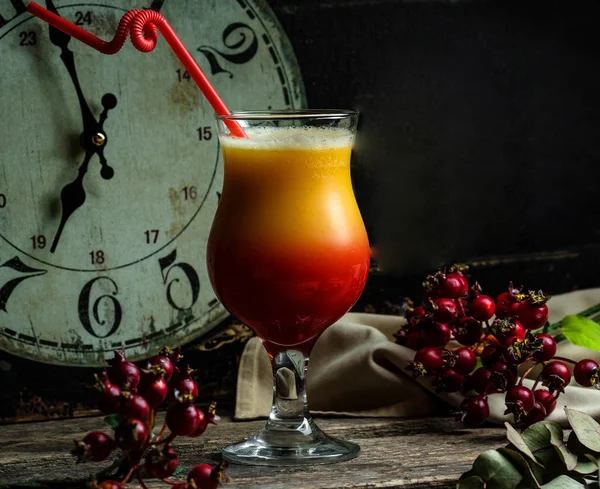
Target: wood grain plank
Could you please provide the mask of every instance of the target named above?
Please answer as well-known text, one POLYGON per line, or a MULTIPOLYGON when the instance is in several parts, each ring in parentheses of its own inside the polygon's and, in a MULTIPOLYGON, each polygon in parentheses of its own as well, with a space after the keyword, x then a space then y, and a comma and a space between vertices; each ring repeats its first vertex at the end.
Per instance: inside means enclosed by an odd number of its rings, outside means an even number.
MULTIPOLYGON (((377 488, 399 488, 406 489, 455 487, 458 476, 469 468, 478 454, 485 450, 507 444, 504 429, 495 427, 475 429, 464 428, 450 418, 394 419, 373 419, 323 418, 316 421, 330 435, 358 442, 362 448, 361 455, 355 460, 338 464, 303 467, 268 467, 231 465, 227 471, 232 480, 227 489, 256 489, 260 488, 287 489, 377 488)), ((72 478, 84 478, 92 472, 107 466, 107 462, 88 464, 75 464, 69 453, 73 439, 82 437, 89 431, 102 429, 101 417, 39 423, 0 426, 0 483, 22 484, 33 481, 72 478)), ((215 463, 220 460, 219 449, 225 444, 245 438, 254 433, 263 425, 263 421, 235 422, 226 419, 198 439, 181 438, 174 442, 185 472, 198 463, 215 463)), ((150 482, 147 487, 155 489, 165 486, 162 482, 150 482)))

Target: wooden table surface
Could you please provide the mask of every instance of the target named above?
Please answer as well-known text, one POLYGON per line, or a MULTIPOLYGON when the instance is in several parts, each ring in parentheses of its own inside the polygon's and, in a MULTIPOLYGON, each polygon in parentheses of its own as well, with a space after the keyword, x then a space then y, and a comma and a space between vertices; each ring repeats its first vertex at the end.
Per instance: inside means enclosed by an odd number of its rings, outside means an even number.
MULTIPOLYGON (((352 461, 335 464, 313 466, 302 468, 231 465, 226 473, 233 479, 224 489, 292 488, 299 489, 343 488, 454 488, 459 475, 470 468, 477 455, 490 448, 497 448, 507 443, 504 428, 465 429, 451 418, 389 419, 330 419, 317 419, 317 423, 329 434, 356 442, 362 447, 361 455, 352 461)), ((110 462, 77 464, 69 453, 75 438, 80 439, 89 431, 104 429, 101 417, 68 420, 0 426, 0 487, 28 487, 27 482, 71 478, 83 478, 107 466, 110 462)), ((265 421, 239 422, 224 420, 218 426, 212 427, 199 439, 179 438, 173 442, 185 472, 198 463, 217 463, 220 459, 219 448, 224 444, 238 440, 255 433, 265 421)), ((168 488, 166 484, 158 481, 147 484, 151 489, 168 488)))

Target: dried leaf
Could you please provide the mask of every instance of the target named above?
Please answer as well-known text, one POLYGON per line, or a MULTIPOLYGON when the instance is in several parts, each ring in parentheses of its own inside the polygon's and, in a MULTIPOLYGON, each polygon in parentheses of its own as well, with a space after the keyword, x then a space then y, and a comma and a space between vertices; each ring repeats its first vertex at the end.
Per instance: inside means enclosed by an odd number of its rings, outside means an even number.
POLYGON ((521 452, 525 455, 535 463, 538 463, 534 455, 525 441, 519 432, 514 429, 509 423, 505 422, 505 426, 507 430, 507 437, 510 442, 521 452))
POLYGON ((486 489, 514 489, 522 481, 523 477, 507 458, 495 450, 488 450, 478 456, 473 465, 473 472, 483 479, 486 489))
POLYGON ((533 467, 529 465, 526 459, 517 451, 506 448, 501 448, 497 451, 511 461, 511 462, 524 477, 526 483, 525 487, 539 489, 540 485, 535 473, 536 471, 540 481, 542 480, 543 470, 535 459, 535 472, 533 467))
POLYGON ((562 428, 558 424, 551 422, 544 422, 546 429, 550 432, 552 445, 557 448, 560 456, 568 471, 574 470, 577 464, 577 456, 570 452, 567 448, 564 442, 564 436, 562 428))
POLYGON ((565 410, 568 420, 580 443, 589 449, 596 452, 600 452, 600 425, 590 416, 580 411, 565 408, 565 410))
POLYGON ((562 475, 548 483, 543 485, 541 489, 585 489, 585 486, 576 481, 569 477, 564 475, 562 475))

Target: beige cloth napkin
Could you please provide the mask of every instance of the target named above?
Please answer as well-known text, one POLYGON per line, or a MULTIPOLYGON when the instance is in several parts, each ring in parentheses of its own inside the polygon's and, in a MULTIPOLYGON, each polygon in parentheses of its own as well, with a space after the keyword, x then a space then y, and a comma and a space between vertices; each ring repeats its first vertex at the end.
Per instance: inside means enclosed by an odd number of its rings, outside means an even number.
MULTIPOLYGON (((458 407, 464 397, 460 393, 435 395, 427 380, 414 380, 404 368, 414 355, 414 351, 394 343, 392 335, 405 321, 402 317, 359 313, 349 313, 325 331, 313 349, 307 375, 307 390, 309 405, 313 413, 376 417, 395 416, 425 416, 448 411, 445 403, 458 407)), ((268 416, 272 398, 272 373, 269 359, 259 339, 253 337, 248 343, 241 358, 238 376, 235 419, 244 420, 268 416)), ((564 406, 581 410, 600 420, 600 390, 579 387, 573 381, 558 399, 556 410, 547 419, 566 425, 564 406)), ((554 297, 549 301, 550 322, 558 321, 568 314, 574 314, 600 302, 600 288, 574 292, 554 297)), ((575 359, 590 358, 600 362, 600 353, 564 342, 559 345, 557 355, 575 359)), ((494 394, 490 396, 491 422, 501 423, 512 418, 502 414, 504 410, 504 394, 494 394)), ((525 385, 531 386, 533 382, 525 379, 525 385)))

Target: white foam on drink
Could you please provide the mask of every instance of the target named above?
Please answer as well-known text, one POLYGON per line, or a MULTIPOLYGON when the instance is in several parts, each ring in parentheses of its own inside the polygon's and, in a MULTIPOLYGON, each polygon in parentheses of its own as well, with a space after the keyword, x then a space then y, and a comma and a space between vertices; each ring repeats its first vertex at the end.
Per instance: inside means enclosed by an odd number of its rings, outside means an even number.
POLYGON ((352 132, 346 129, 337 128, 287 127, 280 128, 268 127, 255 127, 251 128, 243 128, 249 138, 240 138, 229 135, 220 135, 221 143, 225 147, 244 149, 271 150, 322 150, 352 147, 354 142, 354 136, 352 132))

